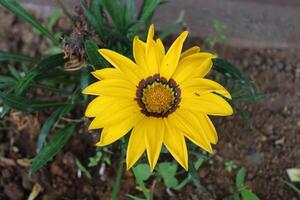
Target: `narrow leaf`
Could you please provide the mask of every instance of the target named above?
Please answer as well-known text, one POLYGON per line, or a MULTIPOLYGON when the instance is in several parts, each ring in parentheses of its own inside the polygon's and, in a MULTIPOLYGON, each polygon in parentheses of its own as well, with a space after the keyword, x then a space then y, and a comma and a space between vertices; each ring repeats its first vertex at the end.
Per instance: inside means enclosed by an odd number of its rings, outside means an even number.
POLYGON ((56 67, 64 64, 64 54, 62 53, 58 53, 60 54, 53 55, 48 57, 44 59, 40 62, 39 63, 36 68, 36 70, 40 72, 44 72, 44 70, 48 70, 53 69, 56 67))
POLYGON ((23 62, 36 63, 39 61, 35 58, 33 58, 28 56, 15 53, 5 52, 4 51, 0 51, 0 61, 16 61, 23 62))
POLYGON ((30 112, 37 111, 49 108, 50 107, 55 107, 65 105, 68 103, 61 101, 63 102, 49 101, 42 101, 27 99, 23 97, 11 94, 6 94, 2 92, 0 92, 0 98, 4 103, 5 105, 15 109, 17 110, 30 112))
POLYGON ((201 186, 201 184, 199 176, 196 169, 195 168, 195 167, 191 160, 188 161, 189 166, 189 170, 188 172, 190 176, 191 176, 193 181, 197 188, 200 188, 201 186))
POLYGON ((59 108, 54 112, 50 115, 50 117, 46 120, 41 129, 38 136, 37 147, 37 152, 39 152, 43 146, 45 142, 49 132, 50 132, 53 127, 60 119, 62 117, 68 113, 72 108, 72 104, 67 104, 69 105, 63 106, 59 108))
POLYGON ((239 188, 243 187, 244 185, 246 173, 246 170, 243 166, 238 172, 236 176, 236 187, 239 188))
POLYGON ((88 59, 89 63, 93 65, 96 69, 100 69, 105 67, 105 63, 102 58, 98 51, 98 46, 92 41, 88 40, 86 41, 85 42, 85 50, 88 57, 88 59))
POLYGON ((83 13, 87 19, 90 24, 93 28, 97 34, 101 39, 106 36, 105 34, 105 30, 101 13, 100 14, 100 10, 101 8, 98 0, 94 0, 92 5, 93 10, 88 8, 85 4, 81 4, 81 7, 83 11, 83 13))
POLYGON ((242 189, 240 192, 243 200, 260 200, 258 196, 251 191, 247 189, 242 189))
POLYGON ((150 20, 155 10, 162 2, 161 0, 144 0, 143 6, 141 14, 139 18, 139 20, 146 22, 150 20))
POLYGON ((70 124, 65 127, 59 130, 51 139, 47 145, 43 148, 42 149, 34 159, 31 166, 30 171, 30 175, 31 175, 37 171, 42 167, 56 155, 64 146, 70 138, 74 132, 75 130, 76 125, 74 124, 70 124))
POLYGON ((76 165, 80 171, 84 172, 84 173, 90 180, 92 177, 90 173, 81 162, 77 159, 76 160, 76 165))

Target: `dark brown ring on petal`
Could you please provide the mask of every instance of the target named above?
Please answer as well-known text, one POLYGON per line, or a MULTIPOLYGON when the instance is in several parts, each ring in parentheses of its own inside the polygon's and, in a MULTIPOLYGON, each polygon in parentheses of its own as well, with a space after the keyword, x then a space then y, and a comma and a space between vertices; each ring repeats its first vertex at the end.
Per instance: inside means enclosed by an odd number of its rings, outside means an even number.
POLYGON ((140 107, 142 113, 149 117, 165 118, 166 117, 170 114, 174 112, 179 106, 179 104, 181 100, 181 91, 176 82, 172 79, 169 80, 169 81, 165 78, 160 76, 161 75, 157 74, 154 75, 140 81, 136 92, 136 97, 135 99, 140 107), (172 91, 168 94, 172 95, 172 100, 170 104, 169 106, 168 104, 167 110, 164 110, 160 112, 149 111, 146 106, 144 101, 143 100, 143 95, 148 92, 150 87, 151 89, 151 85, 155 87, 154 83, 160 87, 162 87, 166 88, 166 91, 172 91))

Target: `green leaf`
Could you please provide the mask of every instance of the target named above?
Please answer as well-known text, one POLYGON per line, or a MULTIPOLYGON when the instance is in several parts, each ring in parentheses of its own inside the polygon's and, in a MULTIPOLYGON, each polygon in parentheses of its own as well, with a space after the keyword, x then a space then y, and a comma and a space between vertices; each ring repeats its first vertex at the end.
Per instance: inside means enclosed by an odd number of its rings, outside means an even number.
POLYGON ((38 137, 37 144, 37 152, 39 152, 42 148, 45 142, 49 132, 50 132, 52 128, 60 119, 62 117, 68 113, 73 108, 73 104, 68 104, 68 105, 60 107, 54 112, 50 115, 50 116, 45 122, 40 130, 38 137))
POLYGON ((123 23, 124 19, 124 8, 121 4, 120 0, 113 0, 115 1, 107 0, 102 0, 102 4, 105 9, 107 12, 113 23, 118 29, 122 29, 124 25, 123 23))
POLYGON ((15 77, 15 79, 20 80, 18 79, 22 79, 21 78, 19 71, 13 66, 10 66, 9 64, 8 69, 11 75, 15 77))
POLYGON ((53 27, 59 19, 61 14, 60 11, 57 10, 53 12, 49 19, 47 23, 47 28, 50 32, 51 31, 53 27))
POLYGON ((17 95, 21 95, 29 85, 34 79, 37 74, 36 70, 32 70, 30 71, 23 77, 18 81, 15 87, 15 94, 17 95))
POLYGON ((281 181, 294 191, 300 196, 300 189, 295 186, 297 185, 294 185, 294 184, 284 180, 281 180, 281 181))
POLYGON ((164 2, 161 0, 144 0, 143 5, 142 11, 140 16, 139 19, 140 20, 145 22, 150 21, 151 18, 154 12, 158 6, 162 3, 164 2))
POLYGON ((31 166, 29 174, 31 175, 37 171, 42 167, 56 155, 64 146, 70 138, 74 132, 75 130, 76 124, 70 124, 65 127, 59 130, 51 139, 47 145, 43 148, 41 150, 34 159, 31 166))
POLYGON ((92 157, 89 157, 89 162, 88 167, 94 167, 98 165, 103 155, 103 153, 97 149, 97 150, 96 154, 92 157))
POLYGON ((178 181, 175 176, 176 176, 177 166, 177 164, 168 162, 163 162, 158 165, 158 169, 159 173, 162 177, 166 186, 166 187, 171 188, 176 187, 178 185, 178 181))
POLYGON ((14 61, 25 62, 36 63, 39 61, 35 58, 33 58, 28 56, 15 53, 6 52, 2 51, 0 51, 0 61, 14 61))
POLYGON ((6 76, 0 75, 0 83, 8 83, 15 82, 15 79, 9 76, 6 76))
POLYGON ((78 159, 76 159, 76 165, 80 171, 84 172, 84 173, 90 180, 92 177, 90 173, 78 159))
POLYGON ((64 54, 62 53, 58 53, 60 54, 52 55, 44 59, 40 62, 39 63, 35 69, 39 72, 44 72, 46 70, 50 70, 55 68, 55 67, 63 65, 65 61, 64 60, 64 54))
POLYGON ((229 77, 237 80, 241 80, 243 84, 244 83, 246 82, 250 84, 252 84, 251 83, 247 77, 237 68, 232 64, 229 62, 219 58, 215 58, 214 60, 213 58, 213 68, 217 71, 224 75, 230 76, 229 77))
POLYGON ((242 189, 240 192, 243 200, 260 200, 259 197, 250 190, 246 189, 242 189))
POLYGON ((128 194, 126 196, 133 200, 148 200, 143 198, 138 197, 128 194))
POLYGON ((85 4, 81 4, 81 7, 85 16, 90 24, 93 28, 97 34, 101 39, 106 36, 105 31, 105 27, 103 23, 103 18, 100 11, 101 11, 101 7, 100 2, 99 0, 93 0, 92 3, 91 9, 88 8, 85 4))
POLYGON ((125 5, 124 18, 125 22, 124 22, 126 26, 130 25, 133 21, 134 16, 135 12, 135 1, 133 0, 126 0, 125 3, 124 7, 125 5))
POLYGON ((144 181, 148 180, 151 174, 150 168, 148 164, 139 164, 132 168, 134 174, 136 178, 136 181, 140 187, 146 198, 147 199, 151 199, 151 194, 147 188, 146 187, 144 181))
POLYGON ((240 115, 247 124, 251 124, 252 123, 252 119, 249 114, 246 110, 235 107, 235 109, 240 115))
POLYGON ((197 171, 194 165, 190 159, 188 162, 189 166, 189 170, 188 172, 197 188, 200 188, 201 186, 201 184, 199 176, 197 171))
POLYGON ((92 41, 89 40, 85 41, 85 50, 88 57, 88 59, 89 63, 93 65, 96 69, 101 69, 105 67, 105 63, 102 57, 99 53, 98 50, 98 46, 92 41))
POLYGON ((227 198, 229 198, 229 200, 240 200, 240 198, 239 194, 235 194, 231 195, 227 198))
POLYGON ((25 10, 17 1, 13 0, 0 0, 0 4, 2 5, 9 10, 25 21, 32 25, 32 26, 38 30, 43 34, 46 36, 57 45, 60 45, 59 41, 57 41, 55 37, 44 27, 41 24, 41 23, 25 10))
POLYGON ((67 103, 62 101, 63 102, 51 101, 42 101, 27 99, 23 97, 11 94, 6 94, 2 92, 0 92, 0 99, 8 106, 17 110, 29 112, 37 111, 45 109, 52 107, 62 106, 63 105, 67 105, 67 103))
POLYGON ((236 176, 236 187, 239 188, 243 187, 244 185, 246 173, 246 168, 244 167, 242 167, 238 172, 236 176))
POLYGON ((133 167, 133 172, 136 178, 137 179, 142 181, 146 181, 150 176, 151 175, 151 171, 149 165, 147 164, 138 164, 137 166, 133 167))
POLYGON ((237 97, 234 99, 242 103, 246 103, 245 104, 257 102, 262 100, 269 96, 268 94, 261 93, 257 93, 252 95, 247 96, 237 97))

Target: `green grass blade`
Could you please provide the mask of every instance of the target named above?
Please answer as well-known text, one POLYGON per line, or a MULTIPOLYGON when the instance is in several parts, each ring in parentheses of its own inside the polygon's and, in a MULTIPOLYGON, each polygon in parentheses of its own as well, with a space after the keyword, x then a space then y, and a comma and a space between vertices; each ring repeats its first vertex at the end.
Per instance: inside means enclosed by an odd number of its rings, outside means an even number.
POLYGON ((281 181, 294 191, 298 194, 299 197, 300 195, 300 188, 297 188, 295 184, 294 186, 294 184, 284 180, 281 181))
POLYGON ((60 54, 53 55, 48 57, 44 59, 40 62, 39 63, 36 68, 36 70, 40 72, 44 72, 45 70, 49 70, 55 68, 55 67, 63 65, 65 61, 64 60, 64 54, 62 53, 58 53, 60 54))
POLYGON ((44 27, 43 27, 39 21, 35 18, 21 6, 17 1, 13 0, 0 0, 0 4, 9 10, 22 19, 27 22, 44 35, 48 37, 54 44, 59 45, 60 45, 59 41, 57 41, 55 37, 44 27))
POLYGON ((88 9, 86 5, 82 4, 81 5, 82 11, 83 9, 83 13, 87 19, 90 24, 93 28, 97 34, 101 39, 106 36, 105 31, 105 30, 102 17, 100 13, 100 8, 101 10, 99 3, 94 3, 95 2, 100 2, 96 0, 93 1, 93 9, 94 10, 88 9), (99 10, 96 10, 97 6, 99 10))
POLYGON ((54 112, 50 115, 50 117, 46 120, 41 129, 38 136, 37 147, 37 152, 39 152, 42 148, 45 142, 49 132, 50 132, 52 128, 60 119, 62 117, 68 113, 72 108, 73 107, 72 104, 68 104, 68 105, 60 107, 54 112))
POLYGON ((188 162, 189 166, 189 170, 188 172, 191 176, 194 183, 197 188, 200 188, 201 186, 201 184, 199 176, 197 171, 192 161, 190 159, 188 162))
POLYGON ((150 21, 151 18, 154 12, 158 6, 162 3, 164 2, 161 0, 144 0, 142 11, 140 15, 139 20, 140 20, 145 22, 150 21))
POLYGON ((0 61, 17 61, 22 62, 37 63, 38 61, 38 59, 30 57, 30 56, 23 55, 15 53, 6 52, 2 51, 0 51, 0 61))
POLYGON ((41 150, 34 159, 31 166, 29 174, 31 175, 37 171, 42 167, 56 155, 64 146, 70 138, 74 132, 76 127, 76 124, 70 124, 65 127, 59 130, 51 139, 47 145, 43 148, 41 150))
POLYGON ((102 0, 102 4, 105 9, 110 17, 112 22, 119 30, 122 30, 124 27, 124 17, 125 11, 124 6, 121 5, 121 1, 119 0, 113 0, 115 1, 109 0, 102 0))
POLYGON ((245 166, 244 168, 243 166, 238 172, 236 176, 236 187, 239 188, 243 187, 245 182, 246 170, 245 166))
POLYGON ((93 65, 96 69, 100 69, 105 67, 105 63, 102 57, 99 53, 98 51, 98 47, 93 41, 87 40, 85 43, 85 50, 88 57, 88 59, 89 63, 93 65))
POLYGON ((0 92, 0 98, 4 103, 5 105, 20 111, 32 112, 41 110, 46 109, 52 107, 56 107, 64 105, 67 105, 67 103, 63 101, 59 102, 55 101, 41 101, 29 99, 27 99, 23 97, 11 94, 6 94, 2 92, 0 92))
POLYGON ((243 200, 260 200, 258 196, 251 191, 247 189, 242 189, 240 192, 243 200))
POLYGON ((11 83, 15 82, 15 79, 9 76, 6 76, 0 75, 0 83, 11 83))

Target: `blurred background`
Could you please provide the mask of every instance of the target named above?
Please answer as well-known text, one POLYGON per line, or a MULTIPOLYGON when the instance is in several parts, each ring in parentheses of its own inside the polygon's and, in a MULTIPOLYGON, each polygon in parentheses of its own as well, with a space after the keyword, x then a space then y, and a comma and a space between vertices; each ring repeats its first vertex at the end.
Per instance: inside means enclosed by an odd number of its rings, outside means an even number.
MULTIPOLYGON (((192 27, 190 31, 194 35, 204 37, 213 37, 215 33, 214 27, 212 26, 213 20, 218 20, 225 25, 226 29, 224 34, 227 38, 226 43, 234 45, 247 47, 251 46, 256 47, 292 47, 299 48, 300 44, 300 22, 299 18, 300 8, 300 0, 207 0, 171 0, 159 8, 156 14, 154 23, 159 26, 164 26, 177 19, 181 11, 185 11, 184 23, 188 27, 192 27)), ((53 11, 56 7, 54 1, 42 0, 21 0, 26 7, 34 11, 40 16, 50 16, 53 11)), ((77 3, 81 0, 63 0, 63 3, 71 9, 77 3)), ((138 0, 137 7, 141 5, 142 0, 138 0)))
MULTIPOLYGON (((189 199, 193 200, 202 199, 229 199, 235 180, 236 170, 244 166, 247 170, 246 184, 263 200, 275 200, 279 199, 298 200, 300 195, 283 182, 289 180, 287 169, 299 167, 300 163, 300 32, 300 0, 172 0, 160 6, 154 18, 154 23, 158 30, 177 20, 182 21, 183 29, 189 30, 192 36, 185 46, 199 45, 207 51, 215 52, 221 57, 231 62, 247 74, 254 83, 259 92, 268 94, 268 97, 257 103, 245 107, 248 113, 244 117, 248 123, 238 114, 226 119, 214 119, 219 135, 219 143, 214 147, 215 151, 210 161, 201 166, 199 173, 201 180, 207 191, 197 190, 191 186, 181 191, 176 191, 171 195, 158 185, 154 193, 156 199, 189 199)), ((28 178, 28 163, 23 166, 13 161, 17 159, 35 157, 35 146, 37 134, 45 118, 34 113, 26 115, 14 112, 6 119, 10 125, 7 136, 0 133, 0 199, 27 199, 37 182, 44 182, 43 189, 39 190, 39 199, 109 199, 114 177, 115 167, 111 167, 101 174, 94 170, 92 180, 85 177, 78 178, 78 170, 74 160, 79 156, 84 157, 87 152, 92 152, 95 138, 87 137, 83 130, 79 130, 77 136, 73 137, 69 145, 45 168, 40 173, 28 178)), ((50 43, 34 32, 30 26, 0 7, 0 49, 4 51, 17 52, 32 56, 44 54, 50 43)), ((44 0, 21 0, 22 4, 42 21, 48 19, 54 11, 58 10, 54 1, 44 0)), ((122 181, 122 194, 120 199, 127 199, 126 193, 137 193, 134 183, 133 175, 127 171, 122 181)), ((59 19, 53 27, 53 31, 70 32, 72 25, 65 19, 59 19)), ((79 0, 62 0, 71 13, 79 0)), ((142 0, 137 0, 137 7, 141 6, 142 0)))

